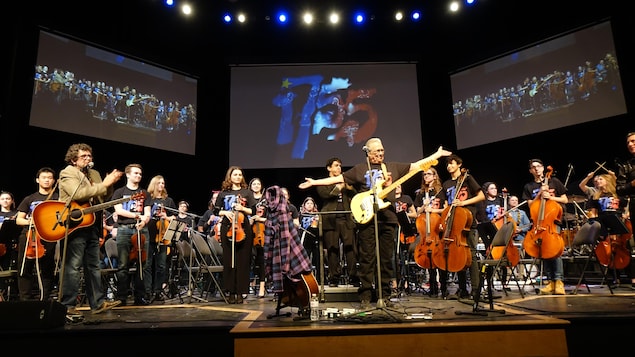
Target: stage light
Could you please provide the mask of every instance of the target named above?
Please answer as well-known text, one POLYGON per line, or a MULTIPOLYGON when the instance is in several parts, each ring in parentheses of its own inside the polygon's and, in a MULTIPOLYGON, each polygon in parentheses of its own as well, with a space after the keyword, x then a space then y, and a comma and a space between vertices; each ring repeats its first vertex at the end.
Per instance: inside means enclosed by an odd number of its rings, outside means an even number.
POLYGON ((399 11, 398 10, 395 14, 395 20, 399 21, 403 20, 403 12, 399 11))
POLYGON ((412 12, 411 17, 413 21, 417 21, 420 20, 421 16, 421 15, 420 11, 416 10, 412 12))
POLYGON ((244 23, 246 20, 246 15, 243 13, 239 13, 237 17, 237 19, 240 23, 244 23))
POLYGON ((287 14, 284 12, 280 12, 277 17, 278 22, 282 24, 287 22, 288 18, 287 14))
POLYGON ((303 21, 308 25, 312 23, 313 21, 313 15, 310 13, 305 13, 303 16, 303 21))
POLYGON ((365 20, 365 14, 360 12, 359 13, 355 13, 354 18, 354 22, 358 24, 362 24, 365 20))
POLYGON ((464 2, 468 5, 472 5, 476 3, 476 0, 467 0, 464 2))
POLYGON ((337 24, 339 21, 339 15, 337 13, 333 13, 329 16, 329 20, 331 24, 337 24))
POLYGON ((165 0, 165 4, 170 7, 172 7, 174 4, 174 0, 165 0))
POLYGON ((223 17, 223 21, 226 23, 231 23, 232 21, 232 16, 229 14, 225 14, 223 17))
POLYGON ((191 15, 193 10, 190 4, 185 3, 181 6, 181 10, 184 15, 191 15))
POLYGON ((452 12, 457 12, 459 10, 460 6, 460 2, 458 1, 452 1, 449 6, 449 10, 452 12))

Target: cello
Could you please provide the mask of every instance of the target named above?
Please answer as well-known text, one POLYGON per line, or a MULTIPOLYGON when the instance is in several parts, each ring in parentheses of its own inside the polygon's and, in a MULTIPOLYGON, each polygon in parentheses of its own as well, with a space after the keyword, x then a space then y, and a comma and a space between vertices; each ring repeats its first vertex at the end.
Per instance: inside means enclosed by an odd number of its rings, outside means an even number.
MULTIPOLYGON (((516 230, 516 222, 510 217, 507 205, 507 188, 502 188, 502 195, 504 203, 504 212, 502 216, 493 221, 494 225, 497 227, 498 231, 502 233, 501 229, 508 223, 512 223, 512 228, 509 232, 509 237, 504 237, 507 242, 507 245, 498 246, 494 246, 494 242, 492 242, 491 255, 493 259, 498 260, 505 256, 510 263, 511 267, 515 267, 520 262, 520 254, 518 248, 513 243, 512 237, 516 230)), ((495 236, 495 242, 498 235, 498 232, 495 236)))
MULTIPOLYGON (((523 247, 526 253, 534 258, 543 259, 550 259, 559 257, 564 252, 564 241, 559 233, 555 222, 561 220, 563 212, 562 206, 558 203, 552 200, 548 200, 542 196, 542 188, 538 195, 541 195, 540 199, 536 199, 531 203, 530 212, 533 223, 532 229, 528 231, 523 242, 523 247)), ((552 166, 548 166, 546 175, 542 184, 543 187, 548 187, 548 181, 551 177, 553 170, 552 166)))
MULTIPOLYGON (((414 259, 417 265, 422 268, 434 269, 436 267, 432 258, 434 247, 438 244, 439 230, 442 216, 437 213, 432 213, 426 210, 425 214, 420 214, 416 220, 416 227, 420 237, 420 241, 416 246, 414 252, 414 259)), ((430 204, 429 192, 427 190, 425 199, 426 205, 430 204)))
POLYGON ((457 182, 455 195, 451 205, 445 208, 441 216, 443 236, 437 243, 433 250, 433 260, 435 265, 440 269, 451 272, 457 272, 462 270, 471 265, 472 259, 471 252, 467 243, 466 236, 469 232, 473 221, 473 217, 471 211, 465 208, 453 204, 458 201, 462 186, 468 175, 467 169, 461 169, 461 175, 457 182))

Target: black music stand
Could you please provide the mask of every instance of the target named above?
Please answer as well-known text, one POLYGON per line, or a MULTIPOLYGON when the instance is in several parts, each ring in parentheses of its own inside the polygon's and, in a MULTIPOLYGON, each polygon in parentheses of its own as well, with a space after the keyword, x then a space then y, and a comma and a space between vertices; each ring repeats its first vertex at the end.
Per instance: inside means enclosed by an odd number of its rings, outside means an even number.
POLYGON ((620 218, 617 213, 615 214, 603 214, 598 217, 598 219, 602 226, 606 231, 607 235, 620 235, 629 233, 628 229, 624 223, 620 218))

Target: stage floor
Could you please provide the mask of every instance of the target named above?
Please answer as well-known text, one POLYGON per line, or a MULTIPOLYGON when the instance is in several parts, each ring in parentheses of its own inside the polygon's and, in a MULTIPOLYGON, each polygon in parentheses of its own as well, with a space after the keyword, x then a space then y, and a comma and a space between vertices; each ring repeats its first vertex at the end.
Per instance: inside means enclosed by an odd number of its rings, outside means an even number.
POLYGON ((371 309, 361 310, 354 287, 323 288, 324 301, 319 305, 322 310, 331 309, 333 313, 313 322, 307 317, 299 315, 297 307, 282 307, 279 312, 275 295, 269 294, 262 300, 250 294, 242 305, 226 304, 218 294, 201 300, 197 291, 191 297, 184 290, 180 296, 147 306, 132 306, 118 307, 98 315, 92 315, 86 306, 78 309, 84 312, 84 320, 45 329, 13 329, 2 322, 1 340, 28 343, 36 331, 39 341, 69 341, 89 347, 103 345, 104 339, 121 347, 123 342, 147 345, 138 351, 176 352, 188 348, 194 351, 205 351, 209 345, 220 355, 235 356, 257 354, 263 344, 274 350, 283 349, 306 355, 329 355, 328 345, 340 348, 355 348, 373 355, 385 355, 386 348, 398 340, 405 353, 421 347, 424 340, 427 352, 414 355, 429 355, 430 348, 443 352, 462 353, 477 348, 487 349, 486 342, 495 343, 505 355, 587 355, 590 351, 609 352, 629 339, 630 327, 635 320, 635 293, 630 284, 609 287, 605 285, 580 285, 576 291, 575 283, 566 285, 566 295, 541 295, 537 293, 538 285, 511 283, 509 291, 500 290, 500 283, 495 282, 491 301, 484 295, 481 301, 433 298, 426 295, 423 289, 401 293, 395 297, 386 297, 396 306, 377 308, 373 302, 371 309), (561 336, 563 347, 549 348, 551 336, 561 336), (622 342, 614 346, 601 341, 589 341, 596 337, 622 342), (448 336, 459 336, 461 343, 448 336), (152 344, 142 336, 152 337, 152 344))

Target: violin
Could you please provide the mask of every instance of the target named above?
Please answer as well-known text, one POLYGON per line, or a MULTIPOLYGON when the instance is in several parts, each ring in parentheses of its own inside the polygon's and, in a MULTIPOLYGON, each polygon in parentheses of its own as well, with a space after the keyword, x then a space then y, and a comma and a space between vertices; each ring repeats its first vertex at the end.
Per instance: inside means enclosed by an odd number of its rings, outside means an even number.
MULTIPOLYGON (((243 228, 244 220, 244 213, 240 211, 237 211, 232 208, 234 212, 234 219, 230 228, 227 232, 227 237, 231 240, 235 242, 242 242, 245 237, 245 232, 243 228)), ((239 196, 236 200, 241 200, 241 204, 245 205, 244 204, 246 200, 239 196)))
MULTIPOLYGON (((451 272, 458 272, 470 266, 472 262, 472 257, 470 249, 467 243, 467 235, 471 228, 473 221, 473 215, 469 209, 452 204, 443 210, 441 217, 443 235, 433 250, 433 256, 434 264, 440 269, 451 272)), ((459 178, 456 187, 456 192, 452 202, 458 202, 461 188, 468 175, 467 169, 461 169, 462 174, 459 178)))
MULTIPOLYGON (((533 222, 532 228, 527 233, 523 243, 523 247, 526 253, 534 258, 545 259, 550 259, 558 257, 564 252, 564 241, 559 233, 555 222, 561 220, 563 212, 562 206, 558 203, 552 200, 548 200, 541 196, 540 199, 535 199, 532 203, 530 207, 531 218, 533 222)), ((552 166, 548 166, 544 181, 542 186, 548 186, 548 181, 551 177, 553 170, 552 166)), ((542 195, 542 191, 538 194, 542 195)))
POLYGON ((504 203, 504 214, 500 217, 494 223, 498 230, 500 232, 504 225, 509 223, 513 226, 509 231, 509 237, 504 237, 508 244, 501 246, 492 246, 491 253, 492 258, 498 260, 505 256, 513 268, 520 262, 520 254, 518 248, 513 244, 513 240, 512 238, 516 230, 516 223, 509 214, 507 206, 507 188, 502 188, 502 195, 504 203))
POLYGON ((132 260, 139 260, 139 257, 141 263, 145 262, 147 258, 147 251, 144 249, 146 237, 137 230, 137 233, 133 234, 131 238, 132 247, 129 254, 129 258, 132 262, 132 260))
POLYGON ((42 258, 44 255, 46 250, 41 241, 41 237, 37 233, 33 227, 30 227, 27 233, 26 257, 26 258, 31 259, 42 258))
MULTIPOLYGON (((256 246, 264 247, 265 232, 265 224, 259 221, 255 221, 252 227, 254 234, 254 238, 253 245, 256 246)), ((256 216, 260 217, 264 217, 264 206, 260 205, 256 209, 256 216)))
MULTIPOLYGON (((415 224, 420 237, 420 241, 416 246, 414 252, 414 260, 417 265, 422 268, 432 269, 436 268, 432 256, 434 247, 438 245, 439 229, 441 221, 441 216, 437 213, 431 213, 427 211, 423 214, 418 215, 415 224)), ((426 204, 429 204, 429 192, 426 192, 426 204)))

